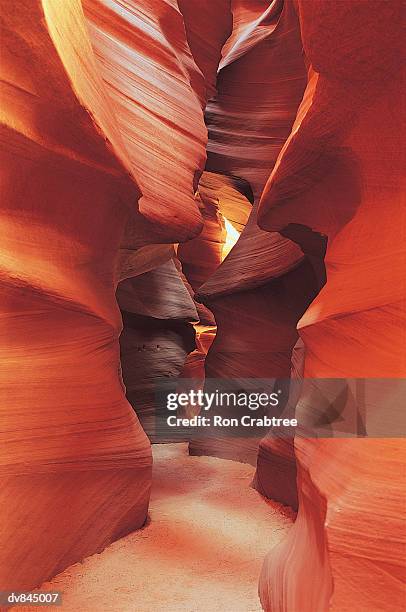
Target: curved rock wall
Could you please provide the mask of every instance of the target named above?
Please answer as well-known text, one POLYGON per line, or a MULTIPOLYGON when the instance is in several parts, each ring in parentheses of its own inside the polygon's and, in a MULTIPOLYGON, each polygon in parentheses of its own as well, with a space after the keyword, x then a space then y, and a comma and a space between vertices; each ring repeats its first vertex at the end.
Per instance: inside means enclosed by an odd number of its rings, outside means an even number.
MULTIPOLYGON (((277 233, 269 234, 260 230, 257 224, 257 208, 258 200, 283 144, 289 134, 305 88, 307 73, 303 56, 298 17, 291 2, 232 2, 233 31, 223 50, 217 81, 217 93, 207 104, 206 119, 209 131, 207 169, 203 176, 209 184, 212 198, 217 198, 220 211, 229 218, 253 203, 249 218, 245 217, 239 229, 242 233, 229 255, 198 291, 198 298, 211 308, 216 318, 217 334, 205 361, 206 376, 214 378, 260 378, 290 377, 291 353, 298 336, 295 326, 323 282, 317 269, 315 273, 309 261, 305 261, 302 250, 296 243, 277 233), (234 194, 220 184, 229 181, 234 176, 234 194)), ((295 466, 291 441, 279 458, 280 441, 272 452, 272 440, 266 439, 261 442, 255 484, 261 492, 276 499, 296 505, 295 466), (281 489, 277 484, 281 460, 285 464, 289 482, 281 489)), ((194 454, 206 453, 257 463, 259 439, 217 439, 192 440, 189 451, 194 454)), ((321 244, 319 259, 324 254, 321 244)))
POLYGON ((150 38, 160 53, 158 60, 148 56, 144 36, 127 36, 130 23, 133 32, 151 18, 152 2, 134 3, 118 15, 119 3, 85 2, 86 20, 79 0, 21 1, 10 12, 8 3, 2 7, 2 191, 1 220, 4 233, 1 256, 2 310, 2 395, 1 507, 8 532, 0 547, 1 584, 3 588, 30 589, 75 562, 105 547, 108 543, 145 522, 151 479, 151 454, 149 442, 125 397, 120 375, 119 346, 121 319, 115 298, 116 272, 123 278, 148 266, 148 259, 156 260, 157 250, 145 248, 128 260, 128 251, 153 243, 184 239, 200 230, 201 218, 194 200, 194 184, 204 164, 206 135, 200 101, 204 93, 204 79, 194 63, 187 44, 183 21, 174 4, 162 2, 159 19, 148 25, 150 38), (156 92, 172 97, 173 104, 162 104, 156 92), (157 148, 166 163, 156 166, 157 148), (193 138, 184 128, 185 120, 193 127, 193 138), (122 239, 130 219, 130 240, 122 239), (119 252, 129 269, 118 262, 119 252), (178 107, 183 99, 184 117, 178 107))
MULTIPOLYGON (((302 319, 298 327, 306 349, 304 377, 357 378, 404 377, 404 283, 400 275, 405 263, 403 229, 404 209, 401 197, 401 146, 400 43, 401 4, 397 2, 333 3, 298 1, 304 50, 312 66, 311 76, 296 123, 264 191, 259 210, 260 226, 275 232, 292 223, 302 223, 329 236, 326 258, 327 282, 302 319)), ((401 439, 314 439, 297 436, 295 445, 298 467, 299 511, 297 521, 285 541, 266 559, 260 582, 260 594, 264 610, 399 610, 405 593, 402 586, 404 533, 401 516, 404 481, 401 466, 404 460, 404 445, 401 439), (308 568, 312 566, 312 582, 308 584, 308 568)), ((379 397, 379 380, 365 400, 365 424, 373 423, 380 411, 387 411, 397 385, 394 380, 379 397)), ((313 407, 304 398, 298 415, 305 417, 313 407)))
MULTIPOLYGON (((319 0, 227 0, 202 3, 192 0, 23 0, 13 5, 2 0, 1 128, 3 181, 0 214, 4 237, 0 256, 2 392, 0 474, 0 504, 8 532, 0 541, 1 588, 30 589, 146 521, 151 478, 151 445, 126 396, 121 374, 119 339, 122 323, 115 290, 125 321, 121 341, 122 371, 130 399, 151 436, 152 388, 159 377, 191 376, 203 383, 203 361, 208 376, 227 378, 304 376, 304 390, 312 378, 354 378, 392 378, 383 395, 378 381, 371 383, 373 393, 362 398, 366 429, 391 404, 401 404, 396 378, 405 377, 404 205, 402 199, 401 2, 381 0, 334 2, 319 0), (198 319, 195 351, 190 325, 198 319), (215 341, 211 308, 219 328, 215 341)), ((265 561, 259 586, 263 610, 276 612, 398 610, 403 606, 403 444, 397 439, 317 439, 298 434, 295 440, 192 440, 189 450, 255 462, 258 453, 255 485, 262 493, 299 508, 296 524, 265 561)), ((315 404, 304 391, 296 412, 303 423, 314 412, 315 404)))
POLYGON ((126 389, 127 398, 135 410, 143 428, 152 442, 168 441, 157 428, 155 404, 156 400, 157 384, 162 381, 167 386, 173 381, 173 390, 176 390, 176 382, 183 369, 187 355, 195 349, 195 334, 192 324, 199 319, 192 299, 181 278, 172 259, 157 268, 134 278, 126 279, 118 285, 117 298, 123 317, 123 330, 120 337, 121 361, 123 379, 126 389))

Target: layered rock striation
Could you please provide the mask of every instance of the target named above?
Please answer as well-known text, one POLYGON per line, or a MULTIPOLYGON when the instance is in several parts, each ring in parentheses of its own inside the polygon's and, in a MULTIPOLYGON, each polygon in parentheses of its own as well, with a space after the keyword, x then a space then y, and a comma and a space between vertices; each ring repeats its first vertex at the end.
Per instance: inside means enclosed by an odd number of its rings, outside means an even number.
MULTIPOLYGON (((291 134, 285 144, 261 198, 259 217, 260 227, 279 232, 293 224, 303 224, 329 236, 326 257, 327 282, 299 322, 299 331, 305 346, 304 376, 308 379, 323 378, 345 379, 363 416, 363 434, 367 439, 315 439, 305 433, 294 440, 298 467, 299 511, 297 521, 285 541, 266 559, 260 581, 261 602, 265 610, 398 610, 405 595, 402 587, 404 532, 401 516, 404 482, 402 471, 404 443, 388 425, 399 411, 402 394, 400 377, 404 377, 404 283, 400 276, 405 262, 403 230, 404 209, 401 194, 401 93, 401 31, 401 3, 331 3, 298 1, 304 51, 309 62, 309 82, 291 134), (308 581, 309 567, 313 568, 311 586, 308 581), (362 379, 363 390, 353 380, 362 379), (381 418, 381 430, 375 424, 381 418)), ((297 409, 304 423, 319 405, 305 391, 297 409)), ((339 419, 330 426, 337 437, 342 429, 339 419)))

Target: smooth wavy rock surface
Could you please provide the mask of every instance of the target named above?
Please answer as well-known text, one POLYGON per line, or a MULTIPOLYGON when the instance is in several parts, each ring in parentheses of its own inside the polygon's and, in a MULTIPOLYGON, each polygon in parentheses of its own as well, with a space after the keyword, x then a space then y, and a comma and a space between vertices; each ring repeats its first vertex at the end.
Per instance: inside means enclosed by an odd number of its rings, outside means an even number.
POLYGON ((304 64, 298 19, 291 2, 254 2, 245 0, 232 3, 234 26, 232 35, 224 48, 217 78, 217 93, 209 102, 206 109, 206 121, 209 133, 207 170, 228 175, 233 175, 246 180, 251 186, 255 199, 258 199, 273 167, 280 149, 288 136, 306 85, 306 69, 304 64))
MULTIPOLYGON (((172 381, 175 390, 177 380, 184 367, 186 356, 195 349, 195 334, 191 323, 196 322, 198 317, 192 298, 181 278, 172 259, 154 270, 121 282, 117 290, 117 299, 123 315, 123 330, 120 337, 121 361, 122 373, 128 399, 135 410, 147 435, 151 441, 163 441, 156 417, 156 400, 159 383, 164 382, 166 389, 172 381)), ((167 432, 164 440, 168 441, 167 432)))
POLYGON ((70 82, 50 38, 40 2, 21 2, 15 10, 4 12, 2 43, 2 170, 4 175, 1 220, 4 232, 1 257, 2 310, 2 366, 1 389, 4 400, 1 415, 1 495, 2 518, 8 529, 7 539, 1 538, 1 588, 30 589, 74 562, 94 552, 145 521, 151 480, 151 453, 149 443, 125 397, 119 375, 118 335, 122 324, 114 296, 115 257, 128 211, 125 203, 138 198, 138 190, 74 94, 70 82))
POLYGON ((212 197, 211 193, 207 193, 203 181, 199 186, 198 199, 200 208, 204 222, 203 229, 199 236, 192 240, 180 245, 177 251, 177 255, 182 265, 182 269, 194 292, 216 271, 222 260, 222 255, 226 237, 226 233, 223 220, 218 205, 217 199, 212 197))
POLYGON ((178 0, 179 9, 183 16, 187 40, 195 62, 205 79, 205 85, 204 98, 206 102, 216 93, 218 67, 221 60, 223 46, 230 37, 233 27, 232 0, 216 0, 216 2, 202 2, 198 0, 178 0))
MULTIPOLYGON (((206 118, 209 134, 206 170, 215 173, 234 176, 246 182, 250 187, 253 202, 257 202, 282 147, 289 134, 306 85, 306 70, 303 58, 298 17, 290 2, 248 2, 244 0, 232 2, 234 22, 233 33, 224 48, 217 80, 217 93, 209 102, 206 109, 206 118)), ((257 227, 255 205, 243 234, 215 276, 209 279, 208 293, 244 290, 261 284, 273 276, 277 276, 295 266, 301 259, 301 249, 276 233, 270 235, 257 227)))
MULTIPOLYGON (((286 379, 290 378, 292 351, 298 337, 296 326, 298 321, 317 292, 319 285, 314 268, 306 257, 297 267, 278 278, 254 289, 219 296, 205 297, 204 301, 211 309, 215 316, 217 325, 217 334, 207 354, 205 362, 205 373, 208 378, 241 380, 240 384, 244 387, 244 379, 286 379)), ((253 438, 224 440, 220 437, 215 440, 191 440, 191 450, 195 455, 198 447, 200 453, 207 444, 207 451, 216 456, 238 459, 250 457, 250 461, 255 461, 259 440, 253 438)), ((258 468, 261 492, 278 500, 287 499, 284 492, 278 492, 278 488, 273 485, 270 467, 273 452, 265 439, 262 444, 262 451, 258 456, 258 468)), ((294 466, 289 472, 293 479, 287 486, 286 490, 295 489, 294 466)), ((281 455, 286 461, 286 452, 281 455)))
MULTIPOLYGON (((217 459, 189 459, 196 470, 185 475, 185 458, 162 448, 158 478, 168 521, 151 523, 154 536, 144 550, 152 573, 157 569, 155 554, 176 562, 184 608, 191 609, 184 564, 191 564, 201 592, 213 606, 229 610, 259 605, 251 587, 238 589, 249 562, 258 573, 258 551, 279 540, 264 562, 259 584, 260 599, 265 612, 397 612, 404 607, 405 548, 404 489, 405 444, 400 438, 366 436, 384 415, 385 425, 402 414, 401 378, 405 376, 405 212, 403 194, 402 3, 398 0, 215 0, 1 0, 1 222, 0 390, 5 398, 0 408, 0 521, 8 526, 0 535, 0 589, 30 590, 145 523, 150 496, 152 463, 150 442, 139 420, 152 436, 153 390, 156 380, 191 376, 203 389, 205 376, 231 378, 303 377, 303 393, 296 408, 301 427, 295 440, 192 440, 190 453, 208 453, 258 464, 254 485, 266 495, 298 507, 297 521, 282 540, 264 529, 269 513, 261 512, 259 527, 245 514, 257 492, 250 490, 246 506, 239 488, 201 486, 209 474, 229 473, 232 481, 253 476, 251 468, 228 461, 228 469, 217 459), (339 425, 308 390, 322 377, 345 382, 356 400, 359 430, 366 439, 339 438, 339 425), (212 556, 218 542, 234 575, 212 595, 208 572, 218 579, 218 558, 212 556), (305 424, 317 415, 331 437, 305 437, 305 424), (167 490, 162 466, 171 460, 167 490), (363 389, 355 378, 367 379, 363 389)), ((165 562, 151 581, 161 603, 167 594, 165 562)), ((141 559, 134 553, 130 570, 139 581, 141 559)), ((133 537, 148 543, 148 529, 133 537)), ((276 522, 286 533, 289 521, 276 522)))
POLYGON ((139 204, 141 213, 162 228, 162 237, 167 236, 172 229, 171 242, 189 238, 200 230, 201 220, 194 198, 198 177, 203 170, 205 161, 206 131, 204 124, 202 106, 205 100, 205 82, 202 74, 195 64, 187 42, 183 18, 175 0, 150 0, 124 2, 103 0, 84 0, 83 5, 90 37, 98 67, 117 122, 130 163, 130 169, 134 174, 142 192, 139 204))
MULTIPOLYGON (((301 320, 300 333, 306 347, 305 377, 399 377, 405 375, 404 346, 404 282, 400 275, 405 266, 404 209, 401 198, 401 109, 400 80, 401 3, 368 2, 323 3, 315 0, 298 2, 304 50, 311 66, 309 82, 293 131, 283 149, 261 199, 259 218, 262 227, 274 231, 292 223, 302 223, 329 236, 326 258, 327 282, 301 320)), ((355 610, 400 610, 404 601, 404 528, 401 509, 404 498, 404 442, 400 439, 309 439, 297 437, 294 445, 298 466, 299 515, 289 537, 266 559, 260 582, 260 595, 264 610, 338 611, 355 610), (306 579, 312 566, 312 582, 306 579)), ((367 424, 388 408, 389 394, 364 397, 367 424)), ((304 402, 302 417, 312 408, 304 402)))
MULTIPOLYGON (((217 269, 198 290, 196 297, 213 310, 218 328, 216 337, 209 350, 205 363, 206 376, 216 378, 289 377, 291 368, 291 353, 297 337, 296 325, 320 286, 310 263, 297 243, 277 233, 270 234, 260 230, 257 224, 258 199, 282 147, 291 130, 306 85, 306 70, 303 58, 298 17, 290 3, 232 2, 234 31, 223 49, 223 56, 219 69, 216 94, 206 108, 206 119, 209 131, 207 170, 203 176, 205 188, 218 202, 219 211, 242 233, 228 255, 217 269)), ((214 440, 192 440, 190 447, 193 454, 206 452, 218 456, 250 461, 256 464, 259 439, 214 440)), ((272 485, 272 451, 265 440, 258 458, 259 475, 255 482, 261 482, 261 491, 278 499, 292 498, 288 491, 295 490, 295 469, 292 452, 287 470, 291 477, 284 494, 272 485)), ((286 453, 276 461, 276 471, 282 458, 286 462, 286 453)))
POLYGON ((3 182, 1 220, 4 237, 1 256, 2 310, 2 392, 6 399, 2 411, 1 494, 2 518, 8 527, 7 541, 1 540, 1 585, 17 589, 30 589, 76 561, 104 548, 108 543, 145 522, 151 481, 151 454, 149 442, 125 396, 120 374, 118 338, 122 322, 115 298, 115 280, 151 269, 168 258, 168 252, 147 245, 181 240, 200 231, 201 218, 193 196, 196 180, 204 166, 206 135, 201 107, 206 84, 188 48, 183 20, 175 2, 90 2, 84 2, 85 17, 79 0, 22 0, 10 10, 10 3, 2 2, 2 102, 1 127, 3 182), (126 242, 124 229, 131 223, 130 240, 126 242))

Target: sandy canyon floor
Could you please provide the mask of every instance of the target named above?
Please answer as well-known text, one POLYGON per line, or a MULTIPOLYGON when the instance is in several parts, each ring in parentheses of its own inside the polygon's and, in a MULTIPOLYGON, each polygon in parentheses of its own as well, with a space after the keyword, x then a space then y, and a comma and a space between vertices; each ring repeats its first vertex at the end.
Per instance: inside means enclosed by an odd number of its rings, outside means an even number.
MULTIPOLYGON (((187 444, 153 445, 154 461, 153 488, 150 507, 150 519, 145 527, 116 542, 102 552, 72 566, 40 588, 47 591, 63 591, 62 608, 53 608, 65 612, 233 612, 256 612, 261 610, 257 592, 258 578, 264 556, 285 534, 292 524, 293 515, 290 510, 274 502, 265 501, 250 485, 254 470, 250 465, 209 457, 192 457, 188 455, 187 444)), ((38 612, 39 607, 19 607, 19 610, 38 612)))

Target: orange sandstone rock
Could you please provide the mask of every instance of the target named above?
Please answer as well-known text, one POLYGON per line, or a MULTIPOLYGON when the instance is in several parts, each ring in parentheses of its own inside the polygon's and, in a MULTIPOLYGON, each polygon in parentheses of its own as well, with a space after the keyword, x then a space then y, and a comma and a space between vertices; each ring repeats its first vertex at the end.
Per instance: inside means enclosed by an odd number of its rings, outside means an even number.
POLYGON ((79 0, 22 0, 10 10, 10 3, 2 2, 2 113, 1 118, 3 183, 0 215, 4 237, 1 254, 2 312, 2 409, 1 494, 2 519, 8 528, 0 543, 1 588, 31 589, 70 565, 101 549, 118 537, 142 525, 146 518, 151 480, 151 454, 149 442, 125 396, 120 374, 118 338, 122 319, 114 296, 117 279, 156 266, 157 252, 145 250, 146 245, 184 239, 199 231, 201 220, 194 198, 194 184, 204 165, 206 136, 201 106, 203 80, 188 49, 182 18, 173 3, 149 3, 134 3, 133 10, 118 11, 120 3, 84 2, 86 20, 79 0), (155 50, 147 57, 143 27, 148 29, 149 43, 156 42, 155 50), (126 242, 124 229, 131 224, 131 240, 126 242), (144 247, 143 253, 134 254, 137 247, 144 247), (126 37, 131 23, 133 35, 126 37), (147 28, 151 16, 156 20, 147 28))
MULTIPOLYGON (((262 196, 259 212, 260 226, 275 232, 297 222, 329 235, 326 257, 327 282, 298 325, 306 350, 304 377, 393 378, 383 394, 370 394, 364 399, 367 424, 388 410, 397 386, 395 378, 405 376, 404 326, 405 322, 403 269, 405 261, 403 228, 404 210, 401 197, 401 101, 399 76, 401 71, 401 3, 376 1, 365 3, 350 2, 333 3, 313 0, 298 2, 304 50, 311 66, 309 83, 295 123, 262 196)), ((265 610, 337 610, 398 610, 403 606, 404 534, 401 517, 404 500, 404 441, 400 439, 312 439, 297 436, 295 446, 298 468, 299 510, 297 521, 285 541, 265 560, 260 582, 261 601, 265 610)), ((309 415, 312 406, 303 402, 301 417, 309 415)), ((379 381, 367 383, 379 391, 379 381)))

